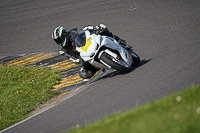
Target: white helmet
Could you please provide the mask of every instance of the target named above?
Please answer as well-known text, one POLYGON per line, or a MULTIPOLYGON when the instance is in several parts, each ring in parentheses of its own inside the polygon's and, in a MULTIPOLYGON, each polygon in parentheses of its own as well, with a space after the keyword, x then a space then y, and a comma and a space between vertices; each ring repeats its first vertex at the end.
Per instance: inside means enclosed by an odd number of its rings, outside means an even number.
POLYGON ((61 26, 57 27, 54 31, 53 30, 52 37, 54 40, 58 45, 62 45, 63 47, 67 45, 66 44, 68 39, 68 34, 66 30, 61 26))

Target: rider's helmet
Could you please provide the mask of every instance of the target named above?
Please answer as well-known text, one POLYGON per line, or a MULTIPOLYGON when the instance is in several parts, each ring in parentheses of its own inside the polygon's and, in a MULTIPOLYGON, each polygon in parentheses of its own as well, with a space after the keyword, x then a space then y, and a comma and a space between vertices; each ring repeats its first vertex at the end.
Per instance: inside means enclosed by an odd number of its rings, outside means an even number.
POLYGON ((57 27, 54 31, 53 30, 52 37, 54 40, 58 45, 63 45, 61 46, 65 47, 68 39, 68 32, 61 26, 57 27))

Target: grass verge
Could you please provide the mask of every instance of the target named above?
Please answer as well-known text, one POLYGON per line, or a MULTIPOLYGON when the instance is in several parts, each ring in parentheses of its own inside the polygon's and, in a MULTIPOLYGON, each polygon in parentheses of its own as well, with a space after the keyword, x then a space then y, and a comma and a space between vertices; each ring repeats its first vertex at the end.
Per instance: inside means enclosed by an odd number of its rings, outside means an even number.
POLYGON ((33 110, 36 106, 61 93, 62 92, 52 92, 51 90, 53 87, 62 77, 61 73, 58 71, 50 69, 52 68, 36 67, 37 66, 31 67, 19 67, 13 66, 15 67, 5 66, 0 66, 0 121, 0 130, 1 130, 15 123, 28 117, 28 113, 33 110))
POLYGON ((82 127, 69 131, 69 133, 128 133, 132 133, 136 132, 141 133, 199 133, 200 131, 200 85, 195 87, 189 88, 179 93, 171 95, 167 97, 152 103, 150 103, 132 110, 123 113, 115 114, 104 119, 87 126, 82 127))

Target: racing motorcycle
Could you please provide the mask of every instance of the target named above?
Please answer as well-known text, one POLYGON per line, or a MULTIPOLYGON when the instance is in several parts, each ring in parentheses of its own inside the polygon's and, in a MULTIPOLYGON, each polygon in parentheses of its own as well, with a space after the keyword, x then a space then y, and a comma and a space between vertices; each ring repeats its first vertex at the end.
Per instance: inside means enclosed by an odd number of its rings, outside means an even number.
POLYGON ((128 50, 124 47, 126 46, 119 45, 117 41, 113 38, 106 36, 102 36, 88 30, 85 30, 76 37, 75 42, 76 46, 76 50, 80 53, 81 58, 86 62, 88 62, 92 65, 96 67, 98 67, 106 69, 115 69, 119 71, 124 73, 129 72, 133 69, 132 68, 140 63, 140 58, 132 49, 128 50))

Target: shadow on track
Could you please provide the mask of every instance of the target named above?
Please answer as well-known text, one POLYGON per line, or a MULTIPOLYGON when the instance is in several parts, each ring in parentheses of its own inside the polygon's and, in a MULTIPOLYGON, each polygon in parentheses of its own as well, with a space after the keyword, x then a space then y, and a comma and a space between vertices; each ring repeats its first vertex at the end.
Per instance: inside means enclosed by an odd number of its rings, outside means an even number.
POLYGON ((149 60, 144 59, 140 61, 139 65, 133 68, 131 72, 140 67, 151 61, 153 59, 147 59, 149 60))
MULTIPOLYGON (((102 75, 100 76, 93 81, 92 81, 89 83, 93 83, 99 80, 113 77, 119 75, 123 75, 127 73, 123 73, 115 70, 105 75, 104 74, 100 74, 102 75)), ((144 59, 140 61, 140 64, 132 69, 131 72, 140 67, 151 61, 151 59, 145 60, 147 59, 144 59)), ((105 73, 107 71, 108 73, 109 70, 105 70, 105 73)))

